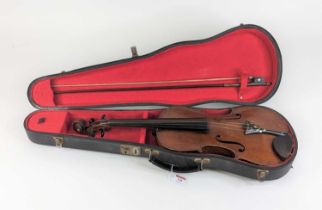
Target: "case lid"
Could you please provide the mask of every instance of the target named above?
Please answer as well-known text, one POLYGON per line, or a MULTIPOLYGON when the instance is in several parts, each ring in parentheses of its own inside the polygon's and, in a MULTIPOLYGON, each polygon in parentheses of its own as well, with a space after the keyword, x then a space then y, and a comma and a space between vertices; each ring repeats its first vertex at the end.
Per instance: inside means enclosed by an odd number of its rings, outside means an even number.
POLYGON ((261 103, 269 99, 276 91, 280 82, 282 71, 282 64, 280 51, 276 42, 270 33, 257 25, 241 25, 207 39, 181 42, 170 45, 148 54, 131 58, 83 68, 58 74, 41 77, 33 81, 28 88, 28 98, 35 107, 42 109, 57 109, 107 107, 115 106, 144 105, 194 105, 212 102, 224 102, 243 105, 261 103))

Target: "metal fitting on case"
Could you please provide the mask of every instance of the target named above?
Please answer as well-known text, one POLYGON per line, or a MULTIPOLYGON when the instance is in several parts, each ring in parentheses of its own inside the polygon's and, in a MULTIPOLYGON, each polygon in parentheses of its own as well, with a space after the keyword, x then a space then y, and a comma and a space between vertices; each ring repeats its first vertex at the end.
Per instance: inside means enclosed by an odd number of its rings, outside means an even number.
POLYGON ((269 172, 270 171, 266 170, 258 169, 256 173, 256 176, 258 180, 264 180, 267 176, 269 172))
POLYGON ((120 153, 126 155, 136 156, 140 156, 141 154, 141 148, 139 146, 127 145, 120 145, 120 153))
POLYGON ((52 137, 55 143, 56 147, 62 147, 64 142, 64 138, 62 137, 56 137, 58 136, 54 137, 56 136, 52 137))

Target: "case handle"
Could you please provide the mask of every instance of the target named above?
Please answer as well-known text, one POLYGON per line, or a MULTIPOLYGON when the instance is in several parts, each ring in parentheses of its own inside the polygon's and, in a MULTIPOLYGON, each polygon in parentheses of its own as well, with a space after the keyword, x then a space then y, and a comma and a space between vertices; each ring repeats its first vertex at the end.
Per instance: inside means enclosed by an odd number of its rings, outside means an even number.
POLYGON ((180 173, 188 173, 200 171, 202 170, 201 164, 196 164, 188 166, 181 166, 166 162, 162 161, 151 155, 149 159, 150 162, 155 165, 161 168, 166 170, 175 172, 180 173))

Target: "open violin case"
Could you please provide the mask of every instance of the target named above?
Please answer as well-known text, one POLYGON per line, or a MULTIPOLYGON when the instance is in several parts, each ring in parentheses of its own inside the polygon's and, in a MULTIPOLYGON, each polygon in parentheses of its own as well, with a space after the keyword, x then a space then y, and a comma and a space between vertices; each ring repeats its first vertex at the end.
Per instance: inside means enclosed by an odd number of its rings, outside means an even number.
MULTIPOLYGON (((282 63, 280 50, 276 42, 270 33, 261 27, 254 25, 241 25, 206 39, 180 42, 169 45, 146 55, 137 55, 136 48, 132 48, 132 58, 120 60, 38 78, 31 83, 28 89, 28 98, 31 104, 38 109, 27 116, 24 122, 25 129, 30 140, 38 144, 97 151, 148 158, 150 162, 161 168, 178 172, 192 172, 207 169, 222 170, 260 180, 273 180, 285 175, 291 167, 297 151, 297 139, 291 126, 284 117, 277 112, 269 108, 258 106, 272 97, 277 90, 282 77, 282 63), (269 164, 262 164, 238 158, 233 154, 227 154, 216 149, 203 152, 185 151, 175 151, 159 145, 155 130, 143 127, 114 127, 106 131, 103 138, 99 132, 90 136, 79 133, 74 129, 73 124, 75 120, 84 119, 87 123, 91 119, 131 119, 158 119, 159 115, 169 107, 185 107, 202 113, 209 118, 217 118, 221 116, 226 116, 236 108, 254 109, 258 108, 268 111, 286 123, 288 140, 286 145, 282 144, 282 150, 287 153, 275 163, 269 164), (194 106, 214 102, 232 104, 230 108, 198 108, 194 106)), ((258 152, 256 147, 246 148, 248 153, 257 153, 257 158, 265 160, 265 151, 258 152)), ((259 137, 254 142, 264 141, 261 137, 270 134, 254 134, 259 137)), ((267 152, 274 149, 272 145, 268 143, 267 152)), ((227 133, 235 131, 227 125, 227 133)), ((228 143, 235 139, 227 139, 228 143)), ((266 116, 268 122, 270 116, 266 116)))

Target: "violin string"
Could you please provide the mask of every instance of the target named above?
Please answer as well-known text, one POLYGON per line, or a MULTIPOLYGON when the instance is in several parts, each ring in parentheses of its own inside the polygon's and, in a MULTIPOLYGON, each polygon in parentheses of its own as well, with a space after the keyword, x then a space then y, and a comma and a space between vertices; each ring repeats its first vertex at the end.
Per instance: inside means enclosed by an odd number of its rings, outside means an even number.
MULTIPOLYGON (((213 124, 217 126, 222 125, 220 126, 234 127, 238 128, 242 127, 245 123, 233 122, 219 122, 211 121, 208 123, 213 124)), ((98 124, 94 125, 94 127, 99 127, 100 125, 101 124, 98 124)), ((183 123, 184 124, 178 123, 176 123, 176 125, 186 125, 183 123)))
MULTIPOLYGON (((235 124, 243 124, 246 122, 242 122, 240 121, 234 122, 226 120, 211 120, 211 122, 213 122, 218 123, 216 122, 220 123, 224 123, 235 124)), ((238 119, 228 119, 231 120, 235 120, 235 121, 238 119)))
MULTIPOLYGON (((238 128, 243 126, 245 124, 243 123, 231 123, 219 122, 215 122, 211 121, 208 123, 212 124, 225 126, 236 127, 238 128)), ((183 126, 186 124, 182 123, 176 123, 176 125, 180 125, 183 126)), ((93 125, 93 127, 98 127, 103 124, 95 124, 97 125, 93 125)), ((107 123, 103 123, 104 125, 107 123)))
MULTIPOLYGON (((225 124, 221 124, 215 123, 217 124, 216 127, 227 129, 231 130, 232 131, 238 131, 245 130, 241 127, 243 126, 229 125, 225 124)), ((101 127, 97 125, 95 126, 93 127, 101 127)), ((177 124, 180 125, 185 125, 183 124, 177 124)))
POLYGON ((225 126, 221 126, 223 125, 219 126, 219 127, 224 129, 228 129, 232 132, 240 132, 244 130, 241 128, 233 128, 225 126))
POLYGON ((208 123, 217 124, 227 125, 236 126, 242 126, 246 124, 244 123, 233 123, 221 122, 217 122, 211 121, 208 123))
MULTIPOLYGON (((245 122, 228 122, 216 121, 212 120, 212 121, 209 122, 212 123, 223 124, 232 125, 245 125, 245 122)), ((179 119, 183 119, 185 118, 181 118, 179 119)), ((105 121, 108 122, 108 121, 109 120, 105 121)), ((164 119, 166 119, 165 117, 164 119)))
MULTIPOLYGON (((225 124, 219 124, 215 126, 217 127, 224 128, 228 128, 232 129, 239 130, 243 129, 242 126, 229 125, 225 124)), ((93 127, 97 128, 101 127, 100 125, 96 125, 93 127)), ((186 124, 176 124, 179 126, 183 126, 186 124)), ((106 125, 102 125, 102 127, 107 127, 106 125)), ((117 126, 120 127, 122 126, 117 126)))
POLYGON ((224 126, 219 126, 220 127, 218 128, 227 129, 233 132, 233 131, 237 131, 235 132, 239 131, 239 132, 244 130, 241 128, 235 128, 224 126))

